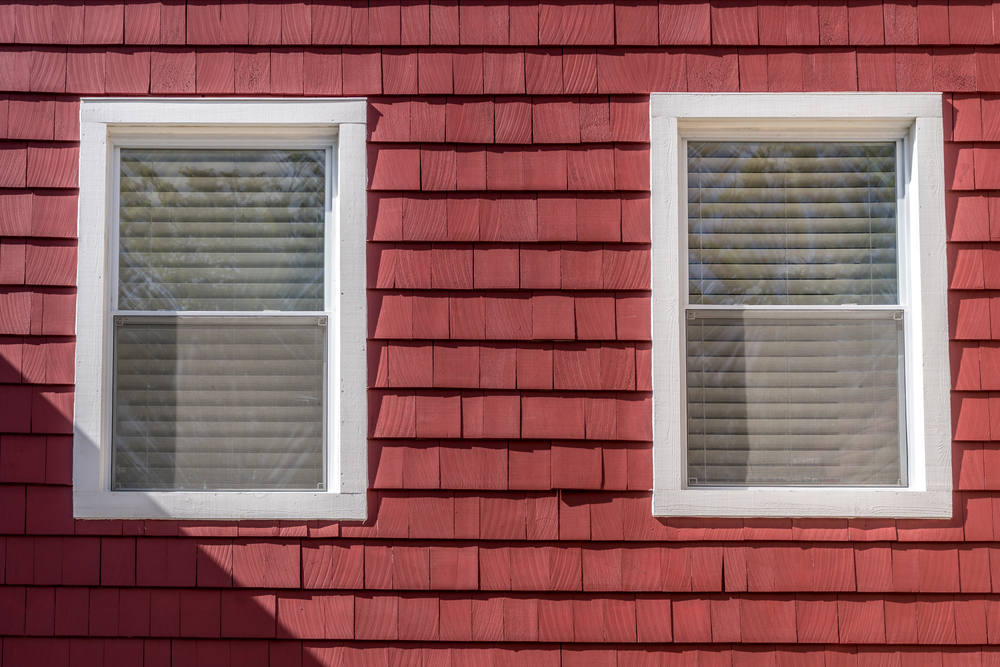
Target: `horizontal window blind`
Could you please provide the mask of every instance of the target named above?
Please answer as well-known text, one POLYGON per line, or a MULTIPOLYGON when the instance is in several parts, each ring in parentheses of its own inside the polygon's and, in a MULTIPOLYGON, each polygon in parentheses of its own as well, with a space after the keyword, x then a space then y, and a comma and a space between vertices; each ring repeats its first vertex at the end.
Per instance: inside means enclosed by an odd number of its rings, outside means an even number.
POLYGON ((324 399, 326 332, 325 317, 220 318, 119 317, 115 327, 114 416, 114 488, 152 490, 316 490, 324 487, 324 399))
POLYGON ((897 264, 895 143, 802 142, 688 142, 689 298, 691 305, 890 305, 898 303, 897 264))
POLYGON ((326 199, 326 150, 120 149, 119 309, 145 311, 323 311, 325 197, 326 199))
POLYGON ((847 313, 837 318, 809 316, 744 318, 733 312, 720 317, 700 314, 687 323, 688 474, 691 485, 896 485, 901 483, 900 462, 903 404, 902 367, 903 351, 903 323, 895 312, 875 312, 867 314, 847 313))
POLYGON ((896 142, 688 142, 689 304, 687 314, 688 485, 696 486, 784 486, 807 485, 891 486, 905 484, 903 312, 865 308, 898 305, 896 142), (766 305, 767 310, 743 310, 766 305))

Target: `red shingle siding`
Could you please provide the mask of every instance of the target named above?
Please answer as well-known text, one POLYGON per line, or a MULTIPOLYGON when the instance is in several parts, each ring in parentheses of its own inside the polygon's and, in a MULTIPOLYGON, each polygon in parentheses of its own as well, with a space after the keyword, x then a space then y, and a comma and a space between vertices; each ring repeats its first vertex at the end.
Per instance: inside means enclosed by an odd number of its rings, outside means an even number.
POLYGON ((1000 504, 1000 166, 1000 36, 988 3, 771 2, 489 3, 356 0, 350 3, 190 3, 14 5, 0 7, 0 378, 0 661, 4 666, 129 664, 603 666, 662 665, 994 665, 1000 634, 1000 504), (648 92, 685 91, 937 90, 944 93, 956 517, 950 521, 654 519, 652 513, 648 92), (71 443, 74 364, 78 95, 369 96, 369 520, 363 524, 318 522, 74 521, 71 517, 71 443))

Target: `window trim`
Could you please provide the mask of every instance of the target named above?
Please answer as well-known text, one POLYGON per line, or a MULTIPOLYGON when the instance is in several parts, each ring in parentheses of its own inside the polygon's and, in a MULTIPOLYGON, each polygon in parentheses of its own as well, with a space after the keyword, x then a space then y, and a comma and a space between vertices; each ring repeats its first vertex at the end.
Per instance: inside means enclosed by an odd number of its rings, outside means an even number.
POLYGON ((651 94, 651 237, 652 273, 653 433, 654 480, 653 514, 659 516, 766 517, 862 517, 951 518, 952 512, 951 440, 943 158, 942 102, 940 94, 913 93, 701 94, 651 94), (908 477, 907 488, 809 487, 686 488, 686 423, 684 393, 684 312, 687 290, 687 263, 681 254, 686 245, 685 197, 681 190, 686 172, 685 138, 696 136, 700 139, 904 139, 904 180, 900 222, 902 245, 900 288, 912 323, 906 334, 908 477))
POLYGON ((364 520, 367 514, 366 277, 365 269, 366 219, 366 100, 353 98, 296 100, 143 98, 139 99, 87 98, 81 100, 81 127, 75 413, 74 418, 74 516, 78 518, 291 519, 364 520), (328 308, 337 327, 330 326, 331 379, 327 396, 328 455, 332 472, 327 491, 111 491, 110 448, 112 308, 117 270, 115 183, 115 145, 131 143, 138 137, 183 137, 186 143, 230 141, 247 146, 262 130, 293 143, 320 138, 334 149, 336 191, 327 225, 328 266, 337 268, 336 280, 328 274, 328 308))

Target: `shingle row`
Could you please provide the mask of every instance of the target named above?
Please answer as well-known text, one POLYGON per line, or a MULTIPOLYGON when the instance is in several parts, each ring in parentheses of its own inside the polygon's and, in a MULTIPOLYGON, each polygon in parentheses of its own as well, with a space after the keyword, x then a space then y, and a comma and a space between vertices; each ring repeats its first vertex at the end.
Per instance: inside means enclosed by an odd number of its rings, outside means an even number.
POLYGON ((437 48, 211 47, 9 47, 0 54, 0 90, 12 92, 131 95, 139 94, 288 95, 638 95, 660 91, 722 92, 867 91, 940 91, 949 93, 1000 92, 1000 51, 993 47, 843 47, 823 45, 792 48, 782 47, 666 48, 437 48))
POLYGON ((715 0, 678 5, 650 2, 628 3, 575 4, 531 1, 499 4, 446 2, 416 2, 398 5, 371 2, 274 5, 248 3, 174 3, 134 6, 110 5, 12 5, 1 14, 0 41, 9 43, 76 44, 249 44, 502 45, 572 44, 593 45, 749 45, 996 44, 991 5, 974 3, 956 5, 867 2, 793 5, 715 0))

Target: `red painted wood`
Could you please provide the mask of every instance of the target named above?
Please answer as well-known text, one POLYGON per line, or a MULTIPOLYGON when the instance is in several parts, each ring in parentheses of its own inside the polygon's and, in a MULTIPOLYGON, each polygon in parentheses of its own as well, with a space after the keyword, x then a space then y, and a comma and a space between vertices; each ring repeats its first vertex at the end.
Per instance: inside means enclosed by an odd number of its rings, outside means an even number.
POLYGON ((412 148, 403 148, 385 145, 369 144, 369 176, 372 189, 395 189, 416 190, 420 189, 421 165, 421 152, 412 148))
POLYGON ((116 47, 108 49, 106 60, 106 91, 110 94, 143 94, 149 92, 150 78, 150 50, 132 47, 116 47))
POLYGON ((454 74, 454 90, 456 94, 475 95, 482 95, 484 91, 483 49, 467 48, 469 49, 452 49, 452 66, 454 74))
POLYGON ((712 43, 720 45, 758 45, 757 22, 757 5, 743 0, 714 0, 711 4, 712 43))
POLYGON ((575 4, 567 2, 539 2, 538 23, 539 45, 573 45, 586 44, 590 45, 613 44, 615 20, 613 5, 609 3, 591 4, 575 4))
MULTIPOLYGON (((801 92, 803 88, 803 76, 804 58, 802 54, 792 50, 770 49, 766 55, 766 70, 758 76, 766 81, 763 89, 769 88, 773 92, 801 92)), ((751 56, 741 56, 741 90, 753 90, 760 87, 759 83, 752 81, 752 72, 744 72, 744 61, 751 61, 748 65, 753 66, 751 56), (750 81, 744 79, 745 73, 750 81)))
POLYGON ((446 135, 449 142, 483 143, 494 143, 494 107, 493 102, 490 98, 457 101, 453 98, 447 105, 446 135))
POLYGON ((459 444, 442 447, 440 451, 440 464, 441 484, 443 488, 462 489, 504 490, 507 486, 507 447, 500 447, 490 441, 473 441, 467 440, 459 444))
POLYGON ((710 5, 707 1, 687 4, 664 4, 659 7, 659 43, 663 45, 705 44, 711 43, 711 30, 710 5))
POLYGON ((896 80, 897 90, 904 91, 926 90, 932 87, 932 77, 930 55, 922 50, 896 49, 896 80))
POLYGON ((595 49, 580 49, 564 48, 563 53, 563 84, 564 92, 568 94, 596 94, 598 90, 597 71, 597 55, 595 49))
POLYGON ((530 46, 538 44, 538 4, 532 0, 512 0, 509 4, 509 44, 514 45, 523 45, 530 46))
POLYGON ((529 190, 543 190, 558 191, 567 189, 567 152, 559 148, 547 148, 529 149, 523 153, 523 188, 529 190))
POLYGON ((312 33, 311 38, 313 44, 334 44, 339 45, 351 43, 352 27, 351 23, 352 13, 348 4, 323 1, 314 1, 311 6, 311 19, 312 33))
POLYGON ((872 599, 859 596, 847 595, 840 595, 838 599, 838 617, 840 641, 850 643, 882 643, 886 641, 887 635, 888 616, 891 605, 880 599, 872 599))
MULTIPOLYGON (((975 185, 974 147, 970 145, 952 144, 945 144, 945 166, 946 186, 953 190, 973 190, 975 185)), ((984 153, 984 161, 988 162, 988 154, 984 153)))
POLYGON ((375 45, 399 45, 401 40, 401 25, 400 21, 401 11, 400 4, 383 0, 376 0, 368 4, 368 43, 375 45))
POLYGON ((460 38, 461 44, 478 45, 505 45, 509 43, 509 7, 505 4, 472 3, 466 4, 460 2, 459 11, 460 38))
POLYGON ((235 85, 234 68, 235 56, 232 51, 204 50, 198 49, 196 63, 196 88, 199 93, 231 94, 235 92, 235 85))
POLYGON ((41 6, 23 5, 17 6, 14 15, 15 20, 14 29, 15 41, 19 43, 46 43, 52 41, 53 6, 41 6))
POLYGON ((995 54, 982 52, 977 50, 976 54, 977 66, 977 89, 981 91, 996 91, 1000 90, 1000 62, 995 54))
POLYGON ((621 96, 613 98, 610 107, 611 139, 620 142, 649 142, 649 118, 646 112, 648 101, 644 96, 621 96))
POLYGON ((636 49, 604 48, 598 50, 598 92, 602 94, 615 94, 644 93, 649 90, 647 82, 647 57, 644 49, 636 49))
POLYGON ((976 91, 976 65, 974 51, 970 48, 934 48, 932 56, 934 86, 940 90, 959 92, 976 91))
POLYGON ((27 166, 26 183, 28 187, 45 187, 68 188, 76 187, 78 178, 78 164, 79 147, 73 144, 49 144, 32 142, 28 144, 26 160, 27 166))
MULTIPOLYGON (((402 198, 402 239, 408 241, 430 241, 443 238, 446 234, 447 201, 443 195, 423 194, 417 196, 407 195, 402 198)), ((404 276, 407 283, 418 288, 429 288, 432 282, 432 265, 433 253, 431 247, 426 244, 417 245, 397 246, 397 272, 404 276)), ((432 164, 436 157, 427 159, 432 164)))
POLYGON ((430 394, 418 393, 415 398, 416 424, 416 437, 431 437, 454 438, 461 436, 461 402, 458 393, 436 393, 430 394))
MULTIPOLYGON (((187 41, 190 44, 207 45, 220 44, 222 36, 222 7, 220 2, 203 1, 193 2, 188 5, 187 16, 187 41)), ((102 43, 98 41, 92 43, 102 43)))
POLYGON ((618 242, 621 237, 621 200, 616 197, 609 197, 603 194, 580 193, 578 196, 576 228, 576 239, 585 242, 618 242))
POLYGON ((250 94, 255 95, 271 93, 271 77, 269 53, 252 49, 236 49, 234 61, 235 71, 235 93, 240 94, 250 94))
POLYGON ((882 3, 876 3, 869 0, 848 0, 848 17, 849 43, 853 45, 880 45, 885 43, 883 28, 885 23, 882 3))
POLYGON ((30 91, 37 92, 63 93, 65 88, 66 58, 66 50, 62 48, 52 48, 36 47, 31 50, 30 61, 29 85, 30 91))
POLYGON ((687 56, 687 90, 691 92, 737 92, 739 87, 738 68, 738 57, 735 50, 716 49, 711 51, 705 50, 689 52, 687 56))
POLYGON ((552 343, 517 343, 517 389, 551 390, 553 385, 552 356, 552 343))
POLYGON ((920 44, 944 45, 949 44, 948 15, 948 3, 937 0, 932 0, 927 2, 919 2, 917 6, 917 16, 918 40, 920 44))
POLYGON ((526 94, 559 94, 563 92, 562 53, 561 49, 527 49, 525 53, 526 94))
POLYGON ((196 90, 196 53, 168 47, 169 48, 152 48, 150 59, 151 78, 149 91, 154 94, 193 94, 196 90))
POLYGON ((978 163, 975 167, 975 180, 976 188, 987 189, 992 189, 995 183, 1000 182, 1000 172, 998 172, 998 153, 991 147, 987 144, 976 144, 975 153, 975 158, 978 158, 978 163))
POLYGON ((678 53, 659 50, 647 49, 647 86, 650 91, 687 91, 686 55, 682 52, 678 53))
POLYGON ((892 3, 885 3, 883 7, 884 29, 886 44, 899 45, 913 45, 918 43, 918 13, 916 0, 902 0, 892 3))
POLYGON ((430 3, 413 0, 400 3, 401 43, 405 45, 425 45, 430 44, 430 3))
POLYGON ((418 59, 416 49, 383 49, 382 56, 383 92, 388 95, 412 95, 418 93, 418 59))
POLYGON ((457 154, 452 147, 440 147, 425 144, 421 146, 419 154, 420 160, 420 184, 423 189, 429 191, 441 191, 454 190, 458 187, 457 154))
POLYGON ((837 600, 827 599, 819 596, 797 595, 795 600, 796 618, 796 629, 798 641, 805 643, 827 643, 836 644, 839 638, 838 627, 838 615, 837 600))
POLYGON ((388 347, 388 381, 390 387, 429 387, 433 385, 433 348, 430 344, 422 343, 390 343, 388 347))
POLYGON ((612 146, 599 145, 567 150, 568 188, 572 190, 613 190, 615 186, 615 152, 612 146))
POLYGON ((580 142, 580 115, 579 106, 572 99, 560 98, 535 97, 532 101, 532 138, 535 143, 554 143, 563 144, 580 142))
POLYGON ((4 50, 0 57, 0 62, 3 66, 0 70, 0 87, 6 91, 29 91, 29 84, 31 53, 28 47, 13 47, 4 50))
POLYGON ((26 142, 5 142, 0 144, 0 185, 7 187, 25 187, 26 181, 27 147, 26 142))
POLYGON ((615 188, 621 190, 647 190, 650 184, 648 147, 616 144, 614 150, 615 172, 615 188))
POLYGON ((522 437, 531 438, 549 438, 580 439, 584 438, 584 407, 582 398, 568 395, 560 396, 532 395, 526 394, 522 396, 522 437))
MULTIPOLYGON (((981 389, 980 372, 980 352, 978 343, 964 343, 954 342, 950 345, 953 382, 954 389, 976 391, 981 389)), ((992 363, 992 354, 990 359, 992 363)))
POLYGON ((858 91, 896 91, 895 61, 894 52, 890 49, 872 49, 870 50, 859 50, 857 57, 858 81, 858 91))
POLYGON ((304 55, 302 49, 292 48, 274 48, 271 53, 270 67, 271 75, 271 90, 272 94, 289 95, 302 95, 304 88, 304 55))
POLYGON ((366 49, 344 48, 343 53, 343 90, 345 95, 363 95, 378 94, 382 93, 381 62, 378 52, 366 49))
POLYGON ((768 599, 760 599, 745 597, 740 601, 741 641, 752 643, 763 642, 791 643, 796 640, 796 622, 795 601, 792 596, 773 596, 768 599))
POLYGON ((508 95, 513 94, 521 94, 525 93, 524 62, 524 51, 517 49, 485 49, 483 53, 483 92, 490 94, 508 95))
POLYGON ((953 289, 984 289, 983 259, 983 252, 981 244, 968 244, 958 245, 950 245, 948 250, 949 286, 953 289))
MULTIPOLYGON (((430 586, 436 590, 466 590, 475 589, 478 584, 478 550, 476 546, 462 547, 443 547, 430 546, 429 559, 430 586)), ((440 617, 444 617, 444 601, 442 600, 440 617)))
POLYGON ((990 4, 973 1, 969 2, 950 4, 948 8, 949 30, 949 41, 953 44, 993 44, 994 40, 992 20, 992 8, 990 4))
POLYGON ((758 4, 758 37, 760 45, 785 45, 787 37, 786 17, 787 13, 787 8, 785 0, 769 0, 758 4))

